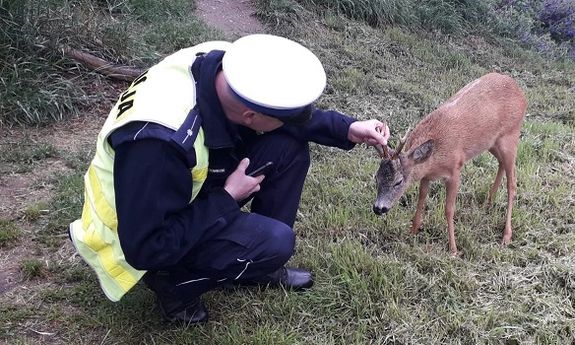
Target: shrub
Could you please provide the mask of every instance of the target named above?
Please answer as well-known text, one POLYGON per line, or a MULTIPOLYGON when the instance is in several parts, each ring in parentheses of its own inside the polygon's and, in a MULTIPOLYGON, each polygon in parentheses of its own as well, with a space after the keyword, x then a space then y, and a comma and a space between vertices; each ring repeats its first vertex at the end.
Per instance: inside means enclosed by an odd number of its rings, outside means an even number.
POLYGON ((568 47, 570 58, 575 59, 575 2, 572 0, 546 0, 543 5, 539 13, 539 19, 541 22, 544 29, 548 31, 552 39, 559 44, 563 44, 568 47))
POLYGON ((276 21, 290 21, 301 17, 305 10, 324 16, 333 22, 333 17, 342 16, 355 20, 359 20, 375 27, 399 26, 414 31, 439 31, 446 34, 463 36, 468 34, 510 38, 530 47, 547 57, 559 58, 569 55, 575 59, 575 2, 571 0, 423 0, 328 0, 324 1, 306 0, 256 0, 257 5, 261 8, 260 15, 271 22, 276 21), (284 13, 291 13, 287 17, 284 13))
POLYGON ((553 39, 559 42, 567 41, 575 39, 575 3, 571 0, 546 0, 543 5, 539 13, 539 18, 543 25, 543 27, 547 29, 553 39))
POLYGON ((555 57, 568 56, 575 60, 575 2, 571 0, 502 0, 492 7, 492 11, 495 22, 493 33, 517 39, 546 56, 555 57))

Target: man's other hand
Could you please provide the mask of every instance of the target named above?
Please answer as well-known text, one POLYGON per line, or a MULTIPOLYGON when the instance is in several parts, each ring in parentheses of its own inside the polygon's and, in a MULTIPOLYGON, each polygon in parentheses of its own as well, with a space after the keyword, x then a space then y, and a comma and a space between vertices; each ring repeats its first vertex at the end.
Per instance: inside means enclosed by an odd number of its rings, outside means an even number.
POLYGON ((260 184, 263 180, 265 176, 261 175, 254 177, 246 175, 246 168, 249 166, 250 162, 248 158, 243 158, 236 169, 226 180, 224 188, 236 201, 240 201, 246 199, 252 194, 260 190, 260 184))

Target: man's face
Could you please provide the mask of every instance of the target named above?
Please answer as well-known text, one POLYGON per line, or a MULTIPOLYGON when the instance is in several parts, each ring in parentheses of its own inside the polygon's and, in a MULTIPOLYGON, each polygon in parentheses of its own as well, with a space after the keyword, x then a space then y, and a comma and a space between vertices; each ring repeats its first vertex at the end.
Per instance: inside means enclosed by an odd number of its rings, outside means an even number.
POLYGON ((260 113, 254 113, 250 120, 251 121, 246 121, 243 125, 256 131, 269 132, 281 127, 284 123, 278 119, 273 117, 268 116, 260 113))

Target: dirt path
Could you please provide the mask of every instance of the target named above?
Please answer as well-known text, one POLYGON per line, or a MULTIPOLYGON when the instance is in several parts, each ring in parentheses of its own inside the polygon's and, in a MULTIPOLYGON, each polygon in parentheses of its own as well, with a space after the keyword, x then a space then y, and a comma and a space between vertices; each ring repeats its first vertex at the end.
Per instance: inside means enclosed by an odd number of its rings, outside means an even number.
POLYGON ((257 33, 264 33, 265 29, 262 23, 254 16, 255 10, 250 0, 196 0, 196 10, 198 17, 202 19, 209 25, 219 29, 233 38, 248 34, 257 33))

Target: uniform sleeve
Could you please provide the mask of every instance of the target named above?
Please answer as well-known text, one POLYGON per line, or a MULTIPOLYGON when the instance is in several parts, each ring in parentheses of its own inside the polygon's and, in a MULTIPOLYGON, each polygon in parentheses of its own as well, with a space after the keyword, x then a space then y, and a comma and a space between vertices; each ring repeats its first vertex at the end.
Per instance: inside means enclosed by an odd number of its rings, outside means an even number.
POLYGON ((337 147, 346 150, 352 149, 356 144, 348 140, 347 136, 350 125, 357 120, 336 111, 327 111, 319 109, 315 109, 309 122, 302 126, 286 125, 281 128, 297 138, 304 141, 309 141, 326 146, 337 147))
POLYGON ((189 203, 192 192, 192 181, 189 168, 183 155, 166 141, 148 138, 134 141, 126 141, 115 148, 114 181, 119 239, 127 262, 135 268, 144 270, 161 269, 176 264, 202 240, 214 236, 220 228, 241 212, 236 201, 222 188, 213 190, 189 203))

